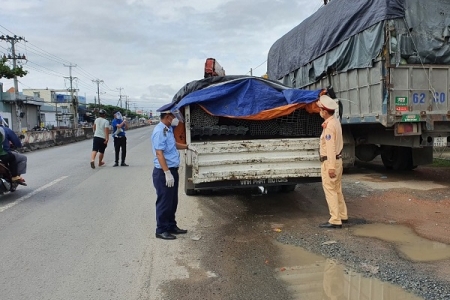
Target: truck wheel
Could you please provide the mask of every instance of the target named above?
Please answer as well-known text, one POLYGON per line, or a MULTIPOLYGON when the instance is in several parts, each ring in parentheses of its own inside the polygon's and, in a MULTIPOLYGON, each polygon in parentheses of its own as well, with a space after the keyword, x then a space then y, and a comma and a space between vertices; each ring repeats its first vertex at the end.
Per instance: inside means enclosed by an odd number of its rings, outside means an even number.
POLYGON ((185 181, 184 188, 186 195, 191 196, 196 194, 196 190, 194 189, 194 185, 191 181, 187 180, 192 177, 192 167, 186 165, 185 168, 185 181))
POLYGON ((393 147, 391 146, 381 146, 381 157, 383 164, 384 165, 386 169, 393 169, 394 161, 395 161, 394 158, 393 147))
POLYGON ((388 169, 393 169, 397 171, 403 171, 410 170, 414 169, 412 158, 412 150, 410 147, 388 146, 382 146, 381 151, 381 156, 384 166, 388 169))
POLYGON ((186 195, 191 196, 196 194, 196 190, 194 189, 185 189, 185 191, 186 195))
POLYGON ((296 186, 296 184, 291 184, 293 185, 282 185, 281 188, 281 192, 291 192, 295 190, 296 186))

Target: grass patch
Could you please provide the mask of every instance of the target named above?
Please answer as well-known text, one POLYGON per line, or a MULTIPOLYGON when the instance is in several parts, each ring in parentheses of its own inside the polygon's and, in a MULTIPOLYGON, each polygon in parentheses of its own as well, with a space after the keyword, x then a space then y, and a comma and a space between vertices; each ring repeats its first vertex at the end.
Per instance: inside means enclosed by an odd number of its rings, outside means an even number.
POLYGON ((450 160, 446 159, 439 158, 435 158, 434 157, 433 162, 431 166, 436 167, 450 167, 450 160))

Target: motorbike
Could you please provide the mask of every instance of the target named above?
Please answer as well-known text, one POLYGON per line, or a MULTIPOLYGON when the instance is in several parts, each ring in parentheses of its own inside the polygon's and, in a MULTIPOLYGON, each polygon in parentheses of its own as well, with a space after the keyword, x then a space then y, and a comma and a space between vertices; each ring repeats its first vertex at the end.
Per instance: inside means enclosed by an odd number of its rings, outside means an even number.
POLYGON ((19 184, 16 182, 12 181, 12 177, 9 169, 4 163, 0 161, 0 195, 4 194, 8 192, 14 192, 17 188, 19 184))

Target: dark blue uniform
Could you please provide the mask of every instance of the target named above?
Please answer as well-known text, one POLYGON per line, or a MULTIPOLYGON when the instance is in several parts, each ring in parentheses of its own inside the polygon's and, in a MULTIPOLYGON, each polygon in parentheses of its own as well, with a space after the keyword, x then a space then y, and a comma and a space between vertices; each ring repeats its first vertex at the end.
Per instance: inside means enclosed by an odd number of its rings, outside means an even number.
POLYGON ((156 233, 160 234, 164 232, 168 232, 177 227, 175 216, 178 204, 178 192, 179 178, 178 169, 180 162, 179 152, 176 148, 176 143, 172 128, 165 126, 161 121, 154 129, 151 138, 152 146, 152 150, 154 157, 154 167, 152 175, 153 179, 153 183, 157 193, 156 210, 156 216, 157 224, 156 233), (162 150, 168 167, 175 180, 173 187, 167 187, 165 175, 156 156, 156 150, 162 150))

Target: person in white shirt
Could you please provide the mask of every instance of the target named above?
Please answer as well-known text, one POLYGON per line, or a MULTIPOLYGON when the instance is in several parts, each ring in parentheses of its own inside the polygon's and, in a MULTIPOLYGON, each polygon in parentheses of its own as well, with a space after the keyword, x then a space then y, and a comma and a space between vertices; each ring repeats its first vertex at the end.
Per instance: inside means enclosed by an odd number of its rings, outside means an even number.
POLYGON ((106 111, 100 108, 99 113, 99 117, 95 121, 93 127, 94 134, 93 145, 91 156, 91 160, 90 165, 92 169, 95 169, 95 159, 98 152, 99 154, 98 165, 99 167, 105 164, 103 161, 104 153, 108 143, 109 139, 109 121, 105 119, 106 111))

